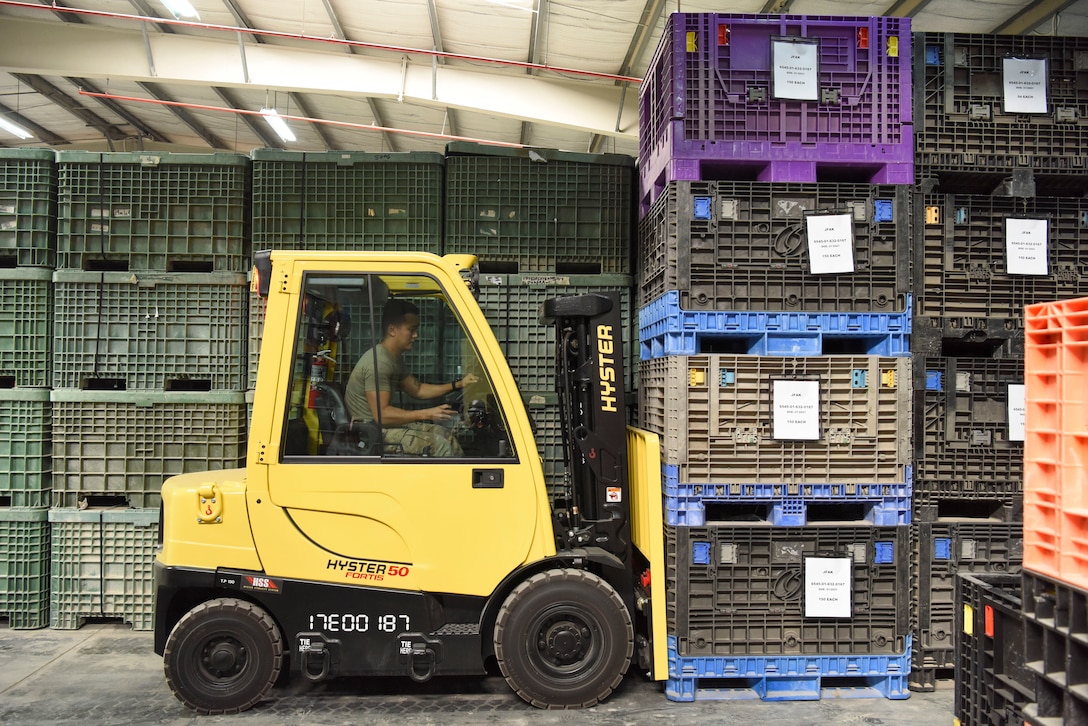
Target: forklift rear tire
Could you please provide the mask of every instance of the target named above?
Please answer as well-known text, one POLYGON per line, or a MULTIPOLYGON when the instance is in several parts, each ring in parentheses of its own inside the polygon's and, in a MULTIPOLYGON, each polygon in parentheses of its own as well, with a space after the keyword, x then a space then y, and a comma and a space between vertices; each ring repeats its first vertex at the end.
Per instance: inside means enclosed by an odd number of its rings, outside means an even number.
POLYGON ((268 613, 253 603, 233 598, 221 598, 205 602, 193 608, 180 619, 171 632, 164 649, 164 663, 167 682, 179 700, 194 711, 205 715, 237 713, 249 709, 263 698, 280 675, 283 659, 283 641, 278 628, 268 613))
POLYGON ((496 658, 506 681, 521 698, 539 708, 579 708, 593 706, 606 698, 618 686, 627 670, 632 656, 634 635, 630 614, 620 597, 608 583, 593 573, 575 569, 561 569, 537 574, 517 586, 507 598, 497 616, 495 631, 496 658))

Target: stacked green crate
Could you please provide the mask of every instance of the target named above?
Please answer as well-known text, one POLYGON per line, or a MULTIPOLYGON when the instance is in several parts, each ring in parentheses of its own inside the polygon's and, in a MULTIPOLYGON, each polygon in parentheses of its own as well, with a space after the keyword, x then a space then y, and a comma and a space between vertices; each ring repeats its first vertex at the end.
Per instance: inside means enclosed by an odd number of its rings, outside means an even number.
POLYGON ((54 151, 37 149, 0 149, 0 420, 5 424, 0 429, 0 617, 16 628, 36 628, 48 625, 49 591, 49 529, 46 517, 51 485, 51 407, 48 387, 51 381, 53 308, 52 269, 56 263, 57 174, 54 151))
POLYGON ((40 149, 0 149, 0 267, 36 267, 50 269, 56 266, 56 230, 57 176, 54 151, 40 149))
POLYGON ((0 618, 6 618, 10 627, 28 629, 45 627, 49 624, 50 586, 50 528, 47 519, 48 509, 43 507, 29 508, 0 508, 0 618))
MULTIPOLYGON (((252 249, 281 249, 403 251, 442 252, 444 155, 431 152, 370 153, 366 152, 292 152, 260 148, 252 152, 252 249)), ((255 386, 263 322, 264 302, 254 294, 251 299, 249 321, 248 388, 255 386)))
POLYGON ((455 141, 447 146, 446 171, 446 227, 445 252, 478 255, 483 271, 489 268, 506 272, 607 273, 630 274, 635 215, 635 159, 617 154, 585 154, 545 149, 516 149, 455 141))
POLYGON ((154 509, 95 509, 56 508, 49 510, 48 517, 52 532, 51 616, 50 626, 57 629, 77 629, 89 618, 119 619, 138 630, 153 630, 153 555, 158 537, 158 511, 154 509))
POLYGON ((189 471, 240 466, 245 456, 245 376, 250 254, 250 159, 242 154, 95 153, 58 152, 58 268, 53 277, 52 465, 52 563, 51 622, 54 627, 77 627, 87 618, 119 618, 139 629, 152 626, 151 575, 161 486, 167 477, 189 471))

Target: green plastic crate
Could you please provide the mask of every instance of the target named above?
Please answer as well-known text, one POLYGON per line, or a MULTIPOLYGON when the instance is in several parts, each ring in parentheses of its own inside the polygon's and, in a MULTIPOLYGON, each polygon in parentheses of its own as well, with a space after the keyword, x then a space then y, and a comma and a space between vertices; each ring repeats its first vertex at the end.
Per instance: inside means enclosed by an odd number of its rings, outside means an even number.
POLYGON ((245 275, 233 273, 169 273, 93 272, 58 270, 54 275, 55 313, 54 388, 113 388, 167 390, 244 390, 247 302, 249 291, 245 275))
POLYGON ((54 151, 45 149, 0 149, 0 267, 36 267, 53 268, 56 264, 57 197, 57 176, 54 151))
POLYGON ((49 623, 50 587, 50 528, 47 518, 48 508, 14 508, 0 510, 0 617, 6 617, 10 627, 18 629, 45 628, 49 623))
POLYGON ((52 271, 43 268, 0 269, 0 388, 13 387, 49 387, 51 379, 52 364, 54 305, 52 271))
POLYGON ((444 253, 466 253, 478 255, 483 270, 489 267, 507 272, 608 273, 630 273, 634 239, 636 171, 633 157, 615 154, 583 154, 545 149, 514 149, 455 141, 447 145, 446 172, 446 232, 444 253))
POLYGON ((56 629, 79 629, 88 618, 112 618, 130 624, 134 630, 152 630, 154 626, 154 593, 153 564, 158 541, 158 509, 53 509, 48 515, 52 536, 50 626, 56 629))
POLYGON ((365 152, 292 152, 261 148, 251 153, 253 165, 253 249, 376 250, 441 251, 443 175, 444 156, 440 153, 422 152, 369 153, 365 152))
POLYGON ((250 169, 248 156, 225 153, 201 154, 144 152, 112 152, 58 151, 58 267, 67 269, 183 272, 246 271, 249 266, 250 169))
POLYGON ((549 298, 598 292, 619 292, 621 301, 621 319, 623 323, 624 383, 626 389, 632 389, 638 367, 638 341, 632 316, 633 280, 629 275, 480 274, 479 304, 500 345, 521 390, 555 390, 555 374, 556 337, 554 325, 541 324, 539 317, 542 303, 549 298))
POLYGON ((86 391, 57 388, 51 392, 53 411, 53 506, 74 507, 99 500, 117 503, 122 497, 130 507, 159 507, 162 482, 171 475, 213 469, 228 469, 244 466, 248 417, 244 392, 86 391))
POLYGON ((52 454, 52 420, 49 389, 0 389, 0 418, 5 424, 0 430, 0 507, 10 506, 20 508, 49 506, 51 482, 52 454))

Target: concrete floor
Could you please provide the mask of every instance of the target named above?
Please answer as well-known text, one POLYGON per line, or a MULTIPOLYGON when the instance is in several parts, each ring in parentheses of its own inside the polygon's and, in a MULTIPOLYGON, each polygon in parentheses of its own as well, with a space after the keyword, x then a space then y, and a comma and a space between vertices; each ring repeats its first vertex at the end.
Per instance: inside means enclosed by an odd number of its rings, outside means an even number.
POLYGON ((186 724, 322 725, 398 723, 455 725, 502 724, 598 724, 610 726, 637 724, 760 724, 764 726, 825 726, 829 724, 946 726, 952 723, 953 694, 950 684, 942 683, 934 693, 914 693, 908 700, 894 701, 881 698, 837 699, 804 702, 708 701, 677 703, 666 700, 660 685, 631 674, 607 702, 587 711, 548 712, 531 708, 510 691, 501 677, 470 679, 437 679, 419 687, 407 679, 342 679, 320 686, 298 681, 274 688, 263 702, 250 711, 232 716, 198 717, 178 702, 165 683, 161 659, 153 653, 151 633, 134 632, 122 624, 89 624, 76 631, 0 629, 0 724, 92 724, 96 726, 139 724, 173 725, 186 724))

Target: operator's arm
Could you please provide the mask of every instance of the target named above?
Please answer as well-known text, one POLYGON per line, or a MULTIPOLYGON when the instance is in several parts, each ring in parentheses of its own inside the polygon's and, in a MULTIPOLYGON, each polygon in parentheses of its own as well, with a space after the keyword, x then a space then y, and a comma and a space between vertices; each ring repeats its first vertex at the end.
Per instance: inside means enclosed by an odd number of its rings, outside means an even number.
MULTIPOLYGON (((391 393, 387 391, 377 392, 373 390, 367 390, 366 395, 371 411, 378 411, 380 403, 380 419, 382 426, 399 426, 414 422, 439 421, 445 421, 456 415, 457 411, 447 404, 425 409, 404 409, 391 405, 391 393)), ((376 414, 375 421, 379 418, 376 414)))
POLYGON ((470 373, 461 378, 448 383, 434 384, 420 382, 415 376, 410 374, 401 381, 400 386, 405 393, 417 399, 427 400, 450 394, 462 389, 467 385, 475 383, 480 379, 474 374, 470 373))

